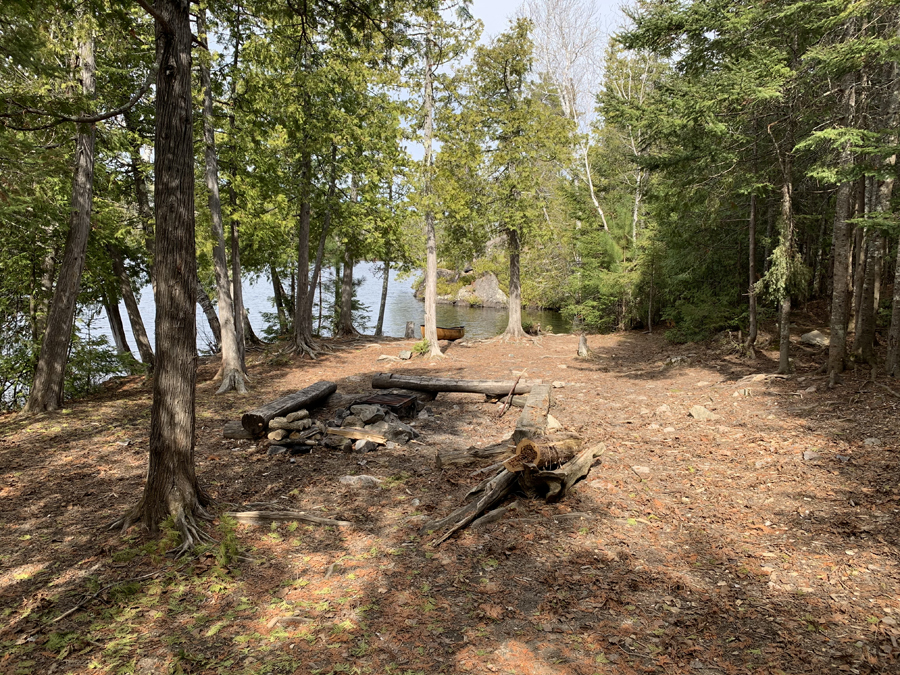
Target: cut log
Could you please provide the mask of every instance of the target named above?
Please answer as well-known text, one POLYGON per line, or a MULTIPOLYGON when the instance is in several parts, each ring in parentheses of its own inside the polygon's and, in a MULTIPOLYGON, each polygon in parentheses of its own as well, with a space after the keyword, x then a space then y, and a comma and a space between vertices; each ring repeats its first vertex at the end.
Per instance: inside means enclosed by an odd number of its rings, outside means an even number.
POLYGON ((526 405, 519 417, 513 436, 513 441, 518 444, 523 439, 542 435, 546 430, 548 414, 551 402, 551 385, 541 384, 534 386, 528 396, 526 405))
POLYGON ((356 440, 368 440, 378 444, 383 445, 387 443, 386 437, 366 431, 367 430, 355 427, 345 427, 341 428, 333 427, 326 428, 326 433, 356 440))
POLYGON ((255 436, 261 436, 267 430, 268 424, 273 418, 283 416, 306 407, 327 398, 336 391, 337 386, 334 382, 326 381, 320 381, 293 394, 288 395, 254 410, 244 414, 241 421, 244 428, 255 436))
MULTIPOLYGON (((463 380, 406 375, 402 373, 381 373, 374 376, 372 380, 372 387, 376 389, 385 389, 395 387, 422 391, 437 392, 454 392, 487 394, 499 396, 507 396, 515 383, 511 381, 463 380)), ((520 382, 514 389, 513 394, 524 394, 529 393, 534 385, 526 382, 520 382)))
POLYGON ((245 440, 254 438, 253 434, 245 429, 241 421, 230 421, 225 424, 223 430, 223 437, 227 439, 245 440))
POLYGON ((441 466, 464 465, 475 463, 485 459, 494 459, 494 461, 501 459, 505 459, 505 455, 509 455, 513 452, 514 447, 508 439, 499 443, 481 448, 471 447, 462 451, 452 451, 439 455, 439 461, 441 466))
POLYGON ((224 515, 234 518, 239 522, 253 525, 265 524, 277 521, 300 521, 313 523, 322 525, 339 526, 351 526, 352 522, 336 520, 314 516, 298 511, 243 511, 241 512, 228 512, 224 515))
POLYGON ((550 503, 558 501, 563 498, 571 486, 578 480, 587 475, 596 457, 600 456, 605 450, 605 444, 600 444, 584 450, 567 463, 555 470, 547 470, 533 469, 527 466, 523 471, 514 475, 519 476, 519 485, 525 494, 531 498, 542 496, 550 503))
POLYGON ((586 336, 583 332, 580 337, 579 343, 577 351, 577 356, 582 359, 589 360, 594 358, 594 353, 588 346, 586 336))
POLYGON ((515 455, 504 462, 505 468, 512 472, 521 472, 527 467, 533 468, 546 469, 561 465, 570 460, 576 455, 582 444, 581 440, 576 438, 567 438, 557 441, 549 439, 534 439, 525 438, 516 445, 515 455))

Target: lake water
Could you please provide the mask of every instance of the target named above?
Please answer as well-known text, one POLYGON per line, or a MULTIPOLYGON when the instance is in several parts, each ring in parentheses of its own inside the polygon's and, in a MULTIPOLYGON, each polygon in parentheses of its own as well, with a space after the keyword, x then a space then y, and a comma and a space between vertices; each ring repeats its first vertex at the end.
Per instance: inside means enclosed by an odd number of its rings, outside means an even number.
MULTIPOLYGON (((413 278, 398 279, 398 273, 392 270, 386 305, 383 332, 386 336, 403 337, 406 322, 424 323, 424 303, 414 298, 412 287, 413 278)), ((437 305, 437 323, 442 326, 465 325, 467 337, 483 338, 496 336, 506 329, 508 312, 504 309, 484 309, 450 305, 437 305)), ((357 292, 358 300, 368 308, 369 319, 366 325, 356 327, 363 333, 373 335, 379 307, 383 279, 375 270, 381 267, 371 263, 359 263, 354 270, 355 278, 364 280, 357 292)), ((270 281, 264 277, 245 279, 243 287, 244 299, 254 331, 261 336, 266 323, 263 314, 275 312, 270 281)), ((523 321, 540 323, 558 333, 571 332, 571 324, 565 321, 558 312, 523 310, 523 321)), ((153 341, 155 312, 151 288, 147 286, 140 294, 139 307, 148 333, 153 341)), ((80 333, 105 334, 112 345, 108 321, 104 311, 89 322, 80 321, 80 333)), ((203 350, 212 342, 210 330, 202 310, 197 306, 198 346, 203 350)), ((137 350, 125 308, 121 303, 120 308, 129 345, 137 357, 137 350)))

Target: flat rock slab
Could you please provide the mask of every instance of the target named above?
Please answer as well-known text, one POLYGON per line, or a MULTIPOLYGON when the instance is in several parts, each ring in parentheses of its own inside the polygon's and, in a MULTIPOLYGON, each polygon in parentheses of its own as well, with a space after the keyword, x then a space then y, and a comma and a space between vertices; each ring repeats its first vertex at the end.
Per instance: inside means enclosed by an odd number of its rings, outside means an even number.
POLYGON ((551 385, 540 384, 533 386, 527 398, 525 406, 517 422, 516 428, 513 434, 513 441, 517 443, 524 438, 528 438, 542 435, 547 429, 547 417, 551 402, 551 385))
POLYGON ((713 421, 721 419, 720 415, 713 413, 704 407, 699 405, 694 405, 689 412, 690 416, 701 421, 713 421))

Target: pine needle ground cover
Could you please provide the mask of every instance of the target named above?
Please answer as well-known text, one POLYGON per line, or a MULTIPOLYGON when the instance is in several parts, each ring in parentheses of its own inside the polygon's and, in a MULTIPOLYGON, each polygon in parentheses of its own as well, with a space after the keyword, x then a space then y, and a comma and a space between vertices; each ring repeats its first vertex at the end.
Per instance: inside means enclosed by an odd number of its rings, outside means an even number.
POLYGON ((265 444, 221 439, 221 428, 240 412, 321 379, 335 380, 343 393, 368 393, 371 376, 386 368, 377 355, 409 348, 410 342, 357 340, 333 343, 339 349, 314 362, 265 353, 253 356, 251 394, 214 396, 216 362, 200 366, 196 458, 201 482, 216 500, 217 514, 262 502, 354 522, 353 527, 333 528, 285 522, 255 528, 220 517, 209 530, 219 543, 177 561, 164 556, 178 541, 174 531, 152 540, 135 531, 125 538, 102 529, 139 495, 145 470, 150 394, 139 378, 120 380, 60 413, 28 419, 0 416, 0 673, 404 674, 435 673, 896 673, 900 633, 898 401, 889 380, 866 384, 867 372, 849 372, 842 385, 830 391, 816 371, 823 355, 797 346, 796 374, 786 379, 748 376, 775 372, 777 352, 762 352, 755 363, 706 345, 671 345, 655 335, 626 334, 588 338, 593 360, 576 359, 577 336, 451 346, 446 360, 392 362, 394 370, 444 377, 505 379, 527 366, 529 376, 556 383, 552 413, 567 428, 608 447, 599 464, 559 505, 523 499, 498 522, 466 531, 436 548, 418 532, 424 520, 450 512, 479 478, 470 475, 477 466, 436 468, 435 454, 494 443, 511 434, 516 415, 497 418, 497 408, 476 394, 442 394, 430 405, 432 416, 415 421, 423 442, 361 455, 316 450, 309 455, 267 457, 265 444), (377 488, 357 489, 337 481, 347 474, 368 474, 382 480, 377 488), (701 405, 712 414, 702 422, 688 412, 701 405))

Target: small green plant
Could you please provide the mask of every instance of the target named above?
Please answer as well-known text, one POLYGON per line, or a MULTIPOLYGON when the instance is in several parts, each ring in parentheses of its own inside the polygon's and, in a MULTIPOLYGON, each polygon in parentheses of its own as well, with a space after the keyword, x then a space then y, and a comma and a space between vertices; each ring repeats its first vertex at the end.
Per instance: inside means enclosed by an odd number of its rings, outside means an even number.
POLYGON ((422 356, 428 353, 430 345, 427 339, 424 339, 414 344, 411 351, 416 355, 422 356))

